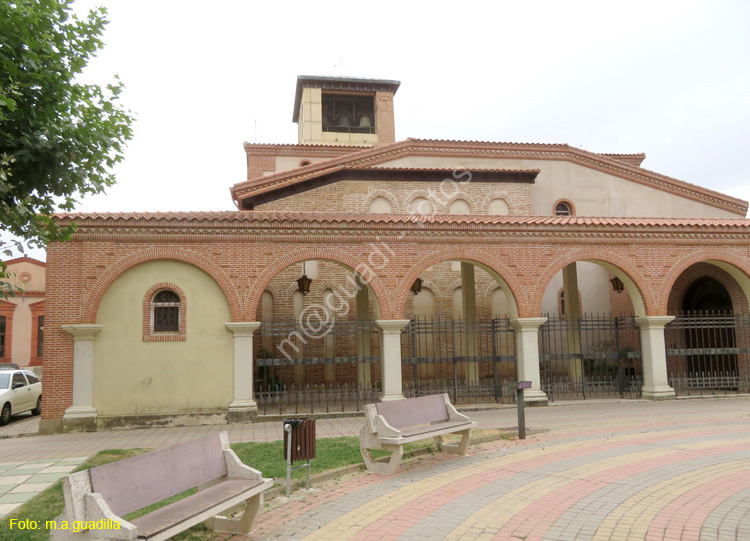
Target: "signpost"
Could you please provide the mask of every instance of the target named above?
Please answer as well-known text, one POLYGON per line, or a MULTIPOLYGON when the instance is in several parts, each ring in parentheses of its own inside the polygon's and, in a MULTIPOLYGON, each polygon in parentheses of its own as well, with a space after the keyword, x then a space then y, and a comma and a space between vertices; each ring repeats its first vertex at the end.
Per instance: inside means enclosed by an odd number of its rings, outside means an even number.
POLYGON ((531 389, 531 381, 519 381, 517 388, 517 400, 518 422, 518 429, 519 439, 526 439, 524 404, 524 389, 531 389))

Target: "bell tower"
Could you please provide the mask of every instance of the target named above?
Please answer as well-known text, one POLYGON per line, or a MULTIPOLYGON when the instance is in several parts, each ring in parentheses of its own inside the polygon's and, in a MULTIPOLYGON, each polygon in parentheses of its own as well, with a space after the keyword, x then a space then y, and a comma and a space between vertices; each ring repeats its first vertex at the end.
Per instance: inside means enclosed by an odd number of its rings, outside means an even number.
POLYGON ((298 76, 293 115, 293 122, 298 124, 298 144, 318 144, 364 146, 375 146, 395 142, 395 132, 393 98, 400 85, 400 81, 344 77, 298 76))

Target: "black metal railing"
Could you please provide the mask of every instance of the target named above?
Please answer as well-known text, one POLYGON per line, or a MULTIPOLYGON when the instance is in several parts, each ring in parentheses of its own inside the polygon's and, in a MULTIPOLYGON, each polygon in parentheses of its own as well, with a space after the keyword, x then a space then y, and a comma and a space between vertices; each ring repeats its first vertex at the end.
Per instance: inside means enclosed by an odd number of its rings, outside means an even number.
POLYGON ((452 319, 435 316, 413 316, 402 334, 402 372, 407 392, 414 396, 448 392, 454 402, 485 402, 512 403, 516 394, 507 392, 507 387, 516 381, 516 364, 514 331, 507 319, 500 318, 473 320, 452 319))
POLYGON ((749 391, 750 386, 750 315, 729 311, 688 311, 677 314, 674 320, 667 325, 665 330, 668 370, 670 385, 678 395, 713 394, 725 394, 749 391))
POLYGON ((548 321, 539 328, 540 373, 541 387, 551 401, 560 398, 581 398, 608 397, 637 398, 641 397, 642 373, 639 330, 635 325, 633 317, 617 317, 606 314, 587 314, 578 319, 569 319, 547 314, 548 321))

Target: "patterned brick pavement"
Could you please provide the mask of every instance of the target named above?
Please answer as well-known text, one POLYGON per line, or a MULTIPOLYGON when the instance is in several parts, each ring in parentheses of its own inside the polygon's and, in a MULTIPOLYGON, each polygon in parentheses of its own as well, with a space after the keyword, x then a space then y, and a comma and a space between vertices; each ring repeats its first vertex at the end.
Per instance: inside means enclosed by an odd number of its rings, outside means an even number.
POLYGON ((500 441, 472 447, 468 456, 437 455, 407 462, 398 475, 387 477, 362 473, 325 486, 310 494, 272 501, 259 518, 252 539, 371 540, 451 539, 546 540, 750 540, 750 399, 734 400, 676 401, 665 403, 596 404, 528 410, 527 417, 535 429, 545 425, 552 430, 517 442, 500 441))
MULTIPOLYGON (((324 483, 313 492, 297 491, 289 502, 284 497, 269 501, 260 513, 251 539, 382 539, 617 540, 750 540, 750 398, 680 400, 660 403, 644 401, 592 401, 526 409, 528 429, 547 429, 522 441, 501 441, 472 446, 467 457, 440 454, 407 460, 396 476, 380 476, 363 473, 324 483)), ((51 436, 12 437, 0 441, 0 492, 5 492, 7 510, 43 485, 31 482, 33 469, 68 466, 104 448, 159 448, 228 428, 231 441, 267 441, 281 438, 281 422, 224 426, 160 428, 51 436), (28 481, 17 477, 21 468, 28 481)), ((515 408, 470 412, 483 428, 507 428, 515 425, 515 408)), ((318 420, 318 437, 358 434, 362 418, 318 420)))

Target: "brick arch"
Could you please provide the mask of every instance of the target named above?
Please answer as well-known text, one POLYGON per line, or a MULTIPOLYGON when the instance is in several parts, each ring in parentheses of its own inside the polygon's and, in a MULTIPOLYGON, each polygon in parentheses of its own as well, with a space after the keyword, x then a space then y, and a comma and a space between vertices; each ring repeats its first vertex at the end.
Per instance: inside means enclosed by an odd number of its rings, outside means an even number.
POLYGON ((169 247, 159 247, 133 253, 119 260, 102 274, 88 293, 84 301, 83 318, 84 323, 95 323, 99 305, 105 293, 111 284, 123 273, 133 267, 143 263, 158 260, 172 260, 185 262, 193 265, 204 271, 215 280, 223 291, 229 305, 232 321, 242 321, 242 302, 232 283, 223 271, 211 261, 197 253, 182 249, 169 247))
POLYGON ((428 289, 437 297, 444 295, 438 284, 430 280, 424 280, 422 286, 423 289, 428 289))
POLYGON ((399 207, 397 198, 391 191, 383 189, 371 189, 365 199, 364 204, 363 212, 368 212, 371 204, 373 200, 379 197, 384 198, 390 202, 392 206, 392 212, 396 213, 399 207))
POLYGON ((461 199, 465 200, 469 204, 470 208, 471 214, 478 214, 478 206, 475 198, 471 195, 465 192, 461 191, 456 191, 449 197, 445 200, 444 205, 444 211, 448 213, 451 204, 455 201, 461 199))
POLYGON ((410 209, 412 202, 416 199, 420 197, 427 199, 433 206, 434 214, 440 213, 442 207, 435 196, 434 192, 426 190, 419 189, 409 192, 405 197, 403 203, 403 208, 404 212, 410 214, 412 213, 410 209))
MULTIPOLYGON (((452 294, 457 289, 462 287, 462 281, 460 278, 454 280, 450 283, 448 285, 446 289, 452 294)), ((481 294, 481 290, 479 285, 475 283, 475 290, 476 294, 481 294)), ((494 287, 499 287, 498 283, 494 282, 494 287)), ((489 285, 493 285, 492 283, 489 285)))
POLYGON ((739 283, 728 273, 720 267, 707 263, 701 262, 690 266, 677 276, 667 296, 667 314, 676 314, 682 311, 682 302, 687 291, 696 280, 705 277, 713 278, 725 288, 730 297, 735 312, 747 313, 749 308, 748 301, 739 283))
POLYGON ((494 199, 501 199, 506 202, 509 208, 508 215, 514 215, 517 211, 518 204, 512 195, 505 191, 492 190, 481 202, 481 211, 483 214, 487 214, 489 205, 494 199))
POLYGON ((674 264, 665 277, 660 288, 656 306, 665 314, 668 307, 669 296, 677 279, 691 266, 698 263, 704 263, 711 264, 727 272, 739 285, 745 295, 746 299, 750 304, 750 261, 715 249, 710 249, 693 253, 682 258, 674 264))
POLYGON ((500 280, 510 293, 509 299, 513 302, 519 317, 527 317, 528 309, 524 290, 520 282, 510 269, 497 258, 490 254, 477 248, 465 247, 454 247, 436 252, 423 258, 417 262, 405 276, 398 287, 394 302, 394 318, 403 317, 406 307, 406 299, 414 280, 428 268, 434 265, 451 260, 459 260, 477 264, 486 271, 496 280, 500 280))
POLYGON ((251 287, 249 296, 245 308, 245 313, 249 319, 255 321, 262 293, 277 274, 293 264, 306 260, 326 260, 340 264, 364 276, 372 291, 377 304, 376 308, 380 310, 380 317, 387 320, 391 314, 390 297, 383 281, 370 269, 357 258, 338 249, 318 247, 304 249, 289 253, 273 262, 260 274, 251 287))
POLYGON ((545 291, 554 276, 569 264, 582 261, 602 264, 608 270, 616 274, 625 284, 636 312, 638 316, 658 314, 654 310, 656 306, 652 289, 630 260, 617 254, 598 248, 587 248, 574 251, 559 257, 549 265, 539 277, 530 305, 533 314, 537 315, 541 314, 542 300, 545 291), (632 298, 634 292, 638 294, 639 299, 632 298), (639 300, 642 306, 639 310, 639 300), (631 284, 634 288, 629 287, 631 284))

